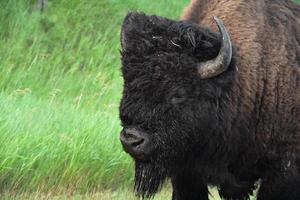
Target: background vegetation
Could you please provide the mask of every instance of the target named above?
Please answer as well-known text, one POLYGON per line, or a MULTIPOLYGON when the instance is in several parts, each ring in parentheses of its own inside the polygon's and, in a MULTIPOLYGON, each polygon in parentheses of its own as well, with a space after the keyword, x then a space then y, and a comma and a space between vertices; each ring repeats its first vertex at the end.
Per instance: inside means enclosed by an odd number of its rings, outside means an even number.
MULTIPOLYGON (((122 151, 118 138, 120 129, 118 115, 118 107, 122 86, 122 80, 119 70, 120 66, 119 55, 119 32, 122 20, 129 10, 141 10, 145 12, 173 18, 178 18, 184 6, 188 4, 189 0, 176 1, 172 0, 125 0, 49 0, 46 11, 42 13, 36 10, 36 0, 0 0, 0 158, 0 191, 3 199, 10 199, 23 193, 22 199, 32 198, 43 199, 48 199, 61 194, 65 195, 56 198, 67 199, 71 196, 75 199, 126 199, 134 198, 125 192, 113 192, 122 188, 126 188, 132 184, 133 170, 131 159, 122 151), (93 193, 91 197, 76 195, 93 193)), ((169 192, 161 194, 161 199, 165 199, 169 192)))

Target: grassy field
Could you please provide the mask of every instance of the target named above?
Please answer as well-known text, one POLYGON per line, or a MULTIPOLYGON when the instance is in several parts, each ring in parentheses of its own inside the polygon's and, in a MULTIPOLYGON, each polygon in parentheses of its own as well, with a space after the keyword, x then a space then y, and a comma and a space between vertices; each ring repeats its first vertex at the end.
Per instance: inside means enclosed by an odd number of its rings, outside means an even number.
MULTIPOLYGON (((25 193, 21 195, 15 196, 10 195, 12 194, 2 196, 0 200, 113 200, 132 200, 136 199, 132 192, 127 189, 125 190, 110 191, 112 190, 105 190, 97 192, 84 194, 78 194, 58 195, 48 194, 42 195, 39 193, 25 193)), ((170 195, 168 191, 164 191, 155 197, 155 200, 164 200, 171 199, 170 195)))
MULTIPOLYGON (((138 199, 134 196, 133 192, 126 187, 127 188, 123 188, 116 190, 104 190, 96 192, 91 193, 75 194, 69 193, 71 194, 61 194, 59 195, 51 193, 42 194, 38 192, 28 193, 24 193, 20 195, 16 195, 9 193, 4 193, 2 197, 0 199, 3 200, 133 200, 138 199)), ((169 186, 168 187, 157 194, 153 200, 170 200, 171 198, 171 190, 169 186)), ((211 193, 210 200, 220 200, 220 198, 217 193, 216 190, 210 190, 211 193)))
MULTIPOLYGON (((129 10, 141 10, 145 12, 173 18, 178 18, 184 6, 188 4, 189 0, 176 1, 172 0, 149 0, 49 0, 47 10, 42 13, 36 10, 35 0, 2 0, 0 4, 0 159, 0 199, 135 199, 126 187, 132 185, 133 167, 131 159, 122 151, 118 138, 120 128, 118 116, 118 107, 122 86, 122 79, 120 75, 119 46, 119 32, 122 19, 129 10)), ((170 189, 165 189, 156 200, 168 199, 170 195, 170 189)))

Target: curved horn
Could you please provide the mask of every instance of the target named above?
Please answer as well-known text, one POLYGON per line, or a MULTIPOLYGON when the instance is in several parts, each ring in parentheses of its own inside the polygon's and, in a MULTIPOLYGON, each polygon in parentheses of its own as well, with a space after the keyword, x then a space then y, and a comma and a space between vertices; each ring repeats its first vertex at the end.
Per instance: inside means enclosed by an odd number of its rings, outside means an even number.
POLYGON ((219 18, 215 17, 214 18, 215 22, 216 22, 222 37, 221 46, 218 56, 215 59, 204 62, 199 64, 197 68, 199 74, 201 79, 206 79, 214 77, 222 73, 227 69, 231 62, 232 56, 232 46, 230 37, 223 23, 219 18))

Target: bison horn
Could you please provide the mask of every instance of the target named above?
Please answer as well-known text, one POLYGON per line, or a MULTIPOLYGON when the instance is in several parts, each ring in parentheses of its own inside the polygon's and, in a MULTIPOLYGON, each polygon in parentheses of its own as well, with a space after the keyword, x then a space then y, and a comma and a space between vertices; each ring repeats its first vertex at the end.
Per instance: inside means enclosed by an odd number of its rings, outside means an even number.
POLYGON ((214 18, 215 22, 216 22, 222 37, 221 46, 218 56, 215 59, 204 62, 199 64, 197 68, 199 74, 201 78, 202 79, 206 79, 214 77, 222 73, 227 69, 231 62, 232 56, 232 46, 230 37, 223 23, 219 18, 215 17, 214 18))

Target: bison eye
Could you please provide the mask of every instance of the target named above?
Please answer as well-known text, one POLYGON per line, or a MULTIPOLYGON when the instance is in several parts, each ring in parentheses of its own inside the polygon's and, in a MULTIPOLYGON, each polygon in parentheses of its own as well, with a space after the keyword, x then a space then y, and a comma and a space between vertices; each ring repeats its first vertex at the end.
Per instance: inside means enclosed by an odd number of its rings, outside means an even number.
POLYGON ((171 99, 170 97, 171 104, 176 105, 177 105, 184 102, 186 99, 186 93, 184 89, 180 89, 176 91, 172 94, 171 95, 171 99))

